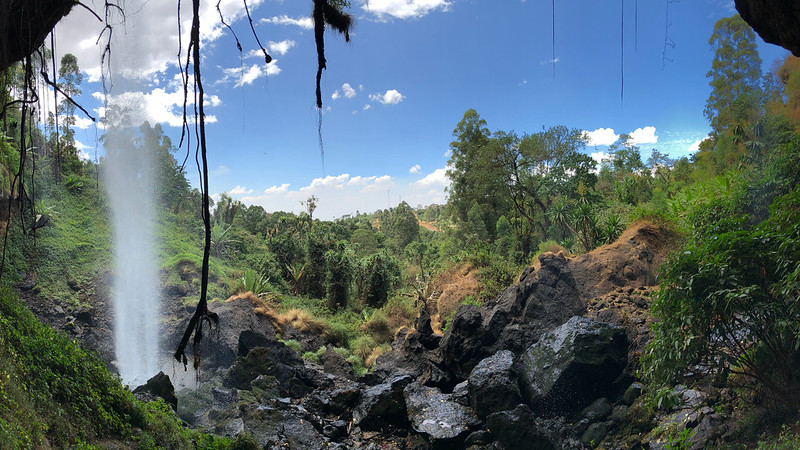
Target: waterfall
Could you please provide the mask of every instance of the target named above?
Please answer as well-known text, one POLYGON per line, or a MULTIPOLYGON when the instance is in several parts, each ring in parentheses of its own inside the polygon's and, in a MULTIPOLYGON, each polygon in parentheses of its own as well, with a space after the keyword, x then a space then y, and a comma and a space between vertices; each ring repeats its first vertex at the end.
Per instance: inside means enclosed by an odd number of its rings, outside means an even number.
MULTIPOLYGON (((147 34, 148 24, 140 20, 140 14, 133 13, 126 16, 124 25, 115 29, 110 70, 113 85, 104 119, 106 130, 103 140, 106 156, 102 170, 109 199, 114 232, 114 253, 112 299, 114 315, 114 333, 117 365, 123 382, 133 387, 143 383, 158 372, 160 359, 159 338, 159 289, 154 234, 154 196, 157 182, 154 164, 154 151, 143 137, 139 128, 147 118, 141 91, 147 84, 143 74, 135 72, 146 56, 139 48, 136 38, 147 34)), ((126 2, 129 11, 137 11, 137 2, 126 2)))

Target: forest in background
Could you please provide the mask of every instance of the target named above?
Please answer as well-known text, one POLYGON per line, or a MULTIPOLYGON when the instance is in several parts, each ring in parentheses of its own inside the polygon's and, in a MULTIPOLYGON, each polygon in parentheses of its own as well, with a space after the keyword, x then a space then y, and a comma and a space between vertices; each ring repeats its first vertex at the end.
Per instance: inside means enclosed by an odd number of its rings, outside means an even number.
MULTIPOLYGON (((654 406, 668 401, 666 387, 691 366, 701 364, 722 382, 748 389, 794 414, 800 391, 800 310, 797 305, 800 271, 800 232, 798 172, 800 165, 800 60, 789 56, 775 72, 762 73, 752 30, 737 16, 719 21, 709 42, 716 53, 709 75, 712 91, 704 110, 713 130, 693 157, 675 160, 655 149, 640 149, 623 134, 599 166, 585 153, 586 140, 581 131, 555 126, 524 134, 492 129, 470 108, 454 127, 448 176, 452 182, 447 204, 415 209, 405 203, 386 210, 328 221, 313 218, 318 199, 306 199, 304 213, 269 213, 221 194, 213 209, 210 304, 249 292, 257 296, 276 318, 322 333, 358 372, 365 373, 379 354, 389 350, 396 328, 412 325, 420 306, 429 309, 437 331, 444 331, 460 303, 480 304, 508 286, 545 250, 578 255, 615 240, 633 221, 644 220, 660 223, 681 236, 681 245, 664 267, 652 311, 657 319, 640 374, 652 387, 654 406), (477 285, 449 303, 436 301, 444 281, 464 272, 473 275, 477 285)), ((8 285, 21 281, 24 274, 35 274, 41 297, 57 299, 77 307, 87 306, 71 286, 94 284, 103 268, 110 267, 112 232, 108 224, 108 202, 102 183, 103 163, 79 160, 73 137, 75 106, 65 102, 57 115, 41 123, 14 106, 5 109, 0 140, 0 189, 11 215, 4 247, 2 282, 8 285)), ((146 123, 121 135, 106 135, 102 139, 128 143, 130 151, 151 152, 158 162, 158 214, 159 262, 165 289, 173 299, 191 305, 197 302, 202 256, 201 195, 188 184, 179 152, 161 127, 146 123)), ((31 81, 20 64, 6 72, 0 103, 15 102, 31 81)), ((75 94, 80 88, 81 76, 77 60, 65 56, 58 71, 62 90, 75 94)), ((0 434, 15 435, 19 421, 5 396, 0 399, 0 434)), ((318 361, 323 349, 303 352, 303 359, 318 361)), ((0 373, 22 377, 16 363, 0 373)), ((79 433, 67 429, 63 442, 72 442, 79 433)), ((122 433, 117 424, 96 432, 122 433)), ((299 350, 298 342, 285 341, 288 346, 299 350)), ((48 433, 46 426, 31 433, 48 433)))

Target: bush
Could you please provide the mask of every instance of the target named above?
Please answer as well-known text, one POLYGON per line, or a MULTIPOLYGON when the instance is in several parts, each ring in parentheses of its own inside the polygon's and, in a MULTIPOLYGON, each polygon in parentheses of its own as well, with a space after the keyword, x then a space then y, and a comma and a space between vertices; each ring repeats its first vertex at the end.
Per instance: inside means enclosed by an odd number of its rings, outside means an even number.
POLYGON ((729 371, 756 380, 763 392, 773 399, 795 410, 800 404, 800 284, 800 189, 779 198, 772 205, 769 219, 749 230, 729 231, 730 224, 720 225, 701 222, 696 238, 662 267, 662 287, 653 304, 652 311, 657 320, 653 328, 653 339, 643 359, 644 373, 650 380, 659 383, 667 383, 689 364, 698 363, 707 366, 712 373, 724 377, 729 371))

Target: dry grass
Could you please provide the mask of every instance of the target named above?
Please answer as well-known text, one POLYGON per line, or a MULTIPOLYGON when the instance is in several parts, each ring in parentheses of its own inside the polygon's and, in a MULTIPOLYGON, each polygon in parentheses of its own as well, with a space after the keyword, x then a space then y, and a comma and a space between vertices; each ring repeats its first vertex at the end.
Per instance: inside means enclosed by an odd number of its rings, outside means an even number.
POLYGON ((277 308, 271 301, 271 297, 260 297, 249 291, 236 294, 228 298, 226 302, 232 301, 238 299, 247 299, 253 304, 255 313, 267 317, 275 329, 282 332, 286 326, 291 326, 299 331, 321 335, 325 335, 330 331, 327 322, 316 318, 311 314, 303 310, 295 308, 283 313, 279 313, 277 308))
POLYGON ((388 344, 382 344, 372 349, 371 353, 368 355, 364 362, 365 367, 370 368, 374 365, 378 357, 382 354, 387 352, 391 350, 391 346, 388 344))
POLYGON ((481 289, 480 280, 477 268, 468 263, 459 265, 438 274, 431 284, 432 298, 428 305, 431 315, 432 327, 436 333, 442 333, 442 325, 464 301, 468 296, 479 297, 481 289))

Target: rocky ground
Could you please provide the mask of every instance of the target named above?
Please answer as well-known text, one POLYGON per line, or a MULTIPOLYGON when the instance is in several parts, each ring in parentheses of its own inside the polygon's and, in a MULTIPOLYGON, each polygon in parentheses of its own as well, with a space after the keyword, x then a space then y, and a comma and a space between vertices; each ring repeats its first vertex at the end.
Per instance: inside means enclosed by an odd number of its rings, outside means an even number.
MULTIPOLYGON (((476 448, 516 449, 565 448, 669 448, 679 440, 688 447, 701 448, 713 440, 732 439, 728 414, 718 405, 731 403, 731 390, 678 385, 669 396, 673 403, 659 414, 639 400, 643 387, 635 378, 635 367, 648 338, 648 305, 656 284, 656 269, 666 256, 672 236, 657 226, 641 222, 627 230, 617 242, 577 257, 548 253, 495 299, 481 306, 459 306, 445 334, 434 333, 429 312, 422 310, 414 328, 399 330, 390 352, 380 355, 372 372, 358 379, 344 359, 330 345, 318 365, 307 362, 277 339, 274 325, 245 297, 211 306, 220 318, 220 327, 203 351, 199 384, 177 391, 177 413, 188 423, 229 437, 248 430, 264 448, 370 448, 379 449, 476 448)), ((32 309, 45 321, 68 332, 109 361, 113 360, 105 274, 98 274, 99 286, 86 295, 86 306, 72 309, 38 297, 34 281, 19 286, 32 309)), ((175 304, 165 315, 171 321, 164 340, 176 342, 192 310, 175 304)), ((285 329, 281 331, 315 349, 325 342, 319 337, 285 329)), ((155 386, 141 390, 140 395, 169 396, 163 376, 155 386)))

